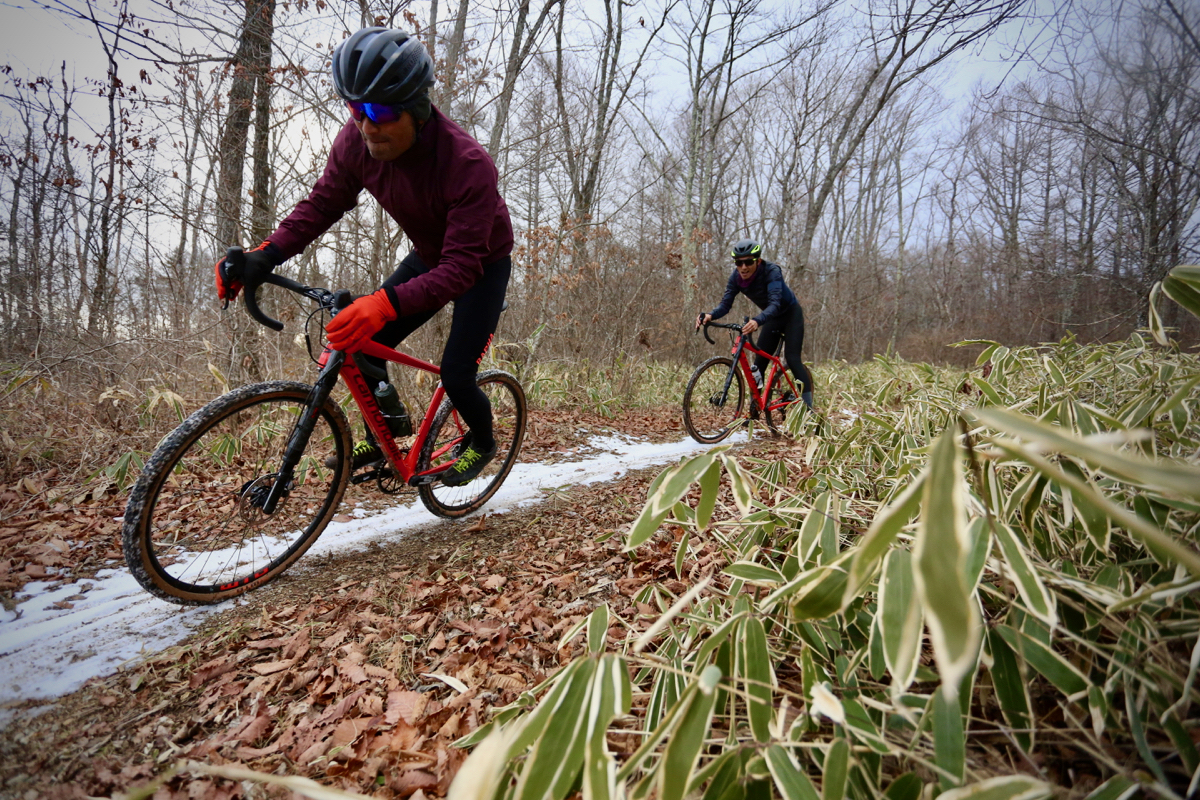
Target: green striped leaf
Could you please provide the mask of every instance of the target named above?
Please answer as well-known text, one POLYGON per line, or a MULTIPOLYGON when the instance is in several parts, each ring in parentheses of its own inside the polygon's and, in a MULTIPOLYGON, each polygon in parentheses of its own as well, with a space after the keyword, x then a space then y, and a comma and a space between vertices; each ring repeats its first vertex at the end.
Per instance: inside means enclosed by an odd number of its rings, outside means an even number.
POLYGON ((1122 776, 1117 776, 1107 781, 1087 796, 1086 800, 1126 800, 1140 792, 1142 786, 1132 779, 1122 776))
POLYGON ((606 603, 597 607, 589 617, 587 625, 587 632, 588 648, 591 653, 596 654, 601 653, 605 649, 607 630, 609 626, 609 609, 606 603))
POLYGON ((551 722, 579 691, 579 685, 590 679, 595 664, 589 659, 576 659, 555 676, 556 682, 548 693, 526 718, 519 734, 512 739, 506 760, 522 752, 542 736, 551 722), (580 677, 586 670, 586 676, 580 677))
MULTIPOLYGON (((1093 467, 1135 485, 1157 488, 1194 499, 1200 499, 1200 469, 1189 465, 1153 460, 1116 450, 1111 447, 1073 436, 1062 428, 1048 425, 1026 416, 1002 409, 976 409, 972 413, 983 424, 1051 451, 1075 456, 1093 467)), ((1131 433, 1126 437, 1132 441, 1136 436, 1131 433)))
POLYGON ((663 752, 662 759, 656 768, 658 796, 662 800, 682 800, 691 775, 709 730, 721 674, 720 670, 710 664, 694 683, 695 690, 686 694, 686 705, 663 752))
POLYGON ((924 787, 920 778, 913 772, 909 772, 898 777, 889 784, 884 794, 886 800, 920 800, 924 787))
POLYGON ((1065 695, 1072 696, 1086 690, 1089 685, 1088 679, 1071 664, 1040 641, 1007 625, 998 625, 994 629, 1017 655, 1046 678, 1065 695))
POLYGON ((607 732, 613 718, 628 713, 631 706, 632 692, 625 661, 612 654, 602 657, 594 678, 588 710, 588 718, 586 734, 587 744, 583 776, 583 796, 598 800, 612 800, 620 795, 616 782, 616 763, 607 746, 607 732))
POLYGON ((922 517, 914 543, 914 577, 943 684, 953 694, 965 673, 974 666, 981 634, 978 606, 965 583, 969 548, 961 456, 953 429, 943 433, 934 444, 925 484, 922 517))
POLYGON ((843 600, 842 610, 857 598, 874 573, 877 563, 888 551, 899 532, 908 524, 920 506, 923 492, 924 474, 915 478, 898 497, 875 515, 866 533, 852 551, 854 555, 850 565, 849 576, 843 600))
POLYGON ((833 742, 825 756, 823 768, 822 789, 822 800, 843 800, 846 796, 846 788, 848 776, 850 748, 846 738, 838 737, 833 742))
POLYGON ((965 735, 962 712, 957 699, 957 686, 952 692, 944 681, 932 698, 933 727, 935 744, 934 761, 941 771, 939 775, 939 783, 944 791, 960 785, 965 773, 965 735))
POLYGON ((752 477, 742 469, 734 457, 723 452, 721 459, 730 478, 733 499, 741 515, 746 516, 750 515, 753 509, 754 485, 752 477))
POLYGON ((1193 265, 1176 266, 1162 283, 1163 292, 1169 297, 1194 315, 1200 318, 1200 267, 1193 265))
POLYGON ((804 772, 800 769, 786 750, 778 744, 768 746, 765 755, 766 761, 775 785, 781 797, 785 800, 822 800, 815 788, 804 772))
POLYGON ((755 585, 776 586, 786 583, 783 574, 773 567, 750 561, 737 561, 721 570, 726 574, 755 585))
POLYGON ((1015 654, 1003 637, 993 629, 987 632, 987 643, 991 658, 990 672, 998 703, 1005 720, 1015 730, 1013 736, 1025 752, 1031 751, 1033 744, 1033 735, 1027 732, 1033 728, 1032 707, 1028 687, 1015 654))
POLYGON ((1048 784, 1032 777, 1021 775, 1014 775, 994 778, 945 792, 938 796, 939 800, 1038 800, 1053 795, 1053 788, 1048 784))
POLYGON ((771 741, 770 728, 773 711, 772 688, 774 684, 773 670, 764 627, 760 619, 752 616, 746 619, 743 638, 743 655, 741 667, 744 676, 749 719, 752 733, 756 741, 763 743, 771 741))
POLYGON ((997 439, 993 442, 997 447, 1026 462, 1045 477, 1068 487, 1075 497, 1082 495, 1095 505, 1107 516, 1141 542, 1157 558, 1166 558, 1183 566, 1194 575, 1200 576, 1200 555, 1158 528, 1155 524, 1119 505, 1098 492, 1090 485, 1071 476, 1032 450, 1008 440, 997 439))
POLYGON ((726 447, 713 449, 687 460, 664 471, 650 489, 645 506, 631 527, 624 548, 631 551, 646 541, 654 534, 678 501, 685 496, 693 483, 700 479, 726 447))
POLYGON ((700 495, 695 511, 697 529, 702 532, 708 528, 720 488, 721 463, 715 460, 699 479, 700 495))
POLYGON ((1039 576, 1032 560, 1014 531, 1006 524, 1000 523, 995 526, 996 535, 1007 564, 1011 571, 1011 575, 1028 610, 1052 628, 1057 624, 1057 615, 1053 596, 1046 588, 1039 576))
POLYGON ((581 667, 555 707, 544 733, 538 737, 522 771, 514 793, 514 800, 541 800, 548 797, 552 800, 561 800, 574 781, 582 766, 587 735, 587 704, 593 688, 593 679, 599 662, 591 658, 577 660, 581 667))
POLYGON ((893 548, 884 559, 883 572, 879 585, 879 611, 876 619, 882 640, 885 662, 892 677, 892 694, 896 697, 910 685, 915 675, 919 655, 923 620, 921 605, 916 595, 911 551, 893 548))

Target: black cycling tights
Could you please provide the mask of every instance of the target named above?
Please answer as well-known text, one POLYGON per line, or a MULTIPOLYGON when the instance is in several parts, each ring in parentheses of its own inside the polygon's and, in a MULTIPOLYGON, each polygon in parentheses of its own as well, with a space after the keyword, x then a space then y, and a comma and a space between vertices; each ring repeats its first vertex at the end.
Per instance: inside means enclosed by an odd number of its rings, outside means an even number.
MULTIPOLYGON (((511 259, 507 256, 484 267, 483 275, 474 286, 454 302, 450 333, 445 346, 440 366, 442 383, 449 398, 472 433, 472 443, 481 450, 491 449, 494 445, 491 409, 487 396, 476 384, 478 366, 490 344, 502 311, 511 270, 511 259)), ((401 316, 385 325, 373 338, 380 343, 393 348, 436 314, 440 308, 416 314, 401 316)), ((429 271, 429 267, 413 252, 405 257, 392 275, 384 281, 383 286, 398 285, 429 271)), ((368 358, 374 365, 384 366, 383 360, 368 358)))
MULTIPOLYGON (((809 392, 813 390, 811 375, 802 362, 801 355, 805 329, 803 313, 800 304, 795 304, 790 311, 769 320, 760 327, 757 339, 757 347, 765 352, 774 354, 778 346, 781 334, 784 340, 784 357, 794 377, 802 386, 802 392, 809 392)), ((758 356, 754 360, 760 371, 765 375, 767 361, 765 357, 758 356)))

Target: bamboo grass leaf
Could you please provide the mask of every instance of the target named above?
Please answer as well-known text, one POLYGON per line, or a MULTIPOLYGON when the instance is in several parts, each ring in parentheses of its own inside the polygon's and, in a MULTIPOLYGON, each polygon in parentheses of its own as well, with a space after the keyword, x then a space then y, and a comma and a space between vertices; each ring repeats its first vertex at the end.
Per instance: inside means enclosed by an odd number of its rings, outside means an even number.
POLYGON ((911 551, 893 548, 885 557, 879 589, 879 612, 876 619, 882 639, 885 662, 892 677, 892 694, 896 697, 910 685, 915 675, 919 656, 923 620, 921 605, 916 596, 911 551))
POLYGON ((924 478, 924 473, 913 480, 899 497, 875 515, 867 532, 852 551, 854 555, 850 567, 848 580, 842 606, 843 610, 858 597, 863 587, 870 579, 878 562, 886 553, 902 528, 909 522, 920 506, 923 488, 924 478))
MULTIPOLYGON (((1192 499, 1200 499, 1200 468, 1189 465, 1158 461, 1121 452, 1101 444, 1069 435, 1064 429, 1045 424, 1031 418, 1002 409, 977 409, 972 412, 981 423, 1014 437, 1018 437, 1031 443, 1030 451, 1039 452, 1052 451, 1077 457, 1091 466, 1135 485, 1156 488, 1192 499)), ((1134 439, 1134 434, 1128 433, 1126 439, 1134 439)))
POLYGON ((772 690, 774 678, 765 629, 760 619, 753 616, 746 619, 742 641, 743 649, 742 669, 745 680, 748 715, 754 739, 762 744, 771 740, 770 728, 773 711, 772 690))
POLYGON ((514 794, 515 800, 540 800, 549 796, 553 800, 562 800, 582 766, 587 733, 585 709, 594 690, 593 679, 598 663, 595 659, 585 658, 574 662, 581 665, 576 676, 557 704, 547 726, 535 743, 519 779, 514 794))
POLYGON ((1086 677, 1068 661, 1037 639, 1008 625, 998 625, 994 629, 1004 640, 1010 648, 1047 679, 1066 696, 1072 696, 1085 691, 1090 684, 1086 677))
POLYGON ((634 652, 640 652, 645 649, 656 636, 693 600, 708 587, 711 579, 706 577, 696 584, 677 601, 646 631, 635 641, 634 652))
POLYGON ((846 789, 849 767, 850 748, 846 738, 838 737, 833 742, 825 756, 823 768, 822 789, 822 800, 843 800, 846 795, 846 789))
POLYGON ((810 780, 796 764, 788 752, 778 744, 767 747, 765 756, 775 785, 783 800, 822 800, 810 780))
POLYGON ((987 632, 987 643, 991 658, 990 672, 998 703, 1005 720, 1015 730, 1013 736, 1025 752, 1032 751, 1033 737, 1028 731, 1033 730, 1032 705, 1026 681, 1015 654, 1003 637, 992 629, 987 632))
POLYGON ((1199 267, 1192 265, 1175 267, 1162 282, 1162 288, 1164 293, 1195 316, 1200 317, 1200 278, 1195 274, 1199 267))
POLYGON ((727 454, 722 454, 721 459, 730 477, 732 494, 735 504, 743 517, 751 514, 753 509, 754 485, 752 478, 746 471, 742 469, 735 458, 727 454))
POLYGON ((943 682, 931 699, 932 706, 935 747, 934 758, 936 765, 940 768, 939 783, 945 791, 961 784, 965 773, 966 757, 965 733, 962 713, 958 702, 956 688, 952 692, 947 683, 943 682))
POLYGON ((1158 296, 1162 289, 1162 282, 1156 282, 1150 292, 1148 303, 1148 326, 1152 336, 1159 345, 1166 347, 1170 345, 1170 341, 1166 334, 1165 328, 1158 312, 1157 305, 1158 296))
POLYGON ((721 462, 714 461, 699 479, 700 497, 697 503, 695 512, 697 531, 703 531, 708 528, 720 488, 721 462))
POLYGON ((609 609, 607 603, 603 603, 596 608, 588 618, 587 627, 587 637, 589 653, 597 654, 602 652, 605 648, 607 631, 609 626, 609 609))
POLYGON ((753 585, 776 586, 786 583, 783 574, 773 567, 750 561, 738 561, 721 570, 726 574, 743 580, 753 585))
POLYGON ((920 800, 924 787, 920 778, 913 772, 908 772, 898 777, 890 783, 884 793, 884 797, 888 800, 920 800))
POLYGON ((656 485, 652 484, 643 510, 630 528, 625 547, 626 551, 634 549, 646 541, 652 536, 675 505, 688 491, 693 483, 701 477, 725 448, 717 448, 682 462, 664 471, 656 485))
POLYGON ((1067 486, 1075 496, 1082 495, 1094 504, 1120 527, 1125 529, 1154 553, 1180 564, 1195 576, 1200 576, 1200 554, 1173 539, 1150 522, 1120 506, 1098 492, 1090 485, 1073 477, 1029 449, 1006 440, 993 440, 997 447, 1027 462, 1045 477, 1067 486))
POLYGON ((1139 783, 1124 776, 1115 776, 1104 783, 1085 798, 1085 800, 1127 800, 1140 792, 1142 787, 1139 783))
POLYGON ((947 430, 935 442, 925 483, 922 520, 914 544, 915 585, 923 608, 942 682, 953 699, 963 676, 975 663, 981 632, 978 606, 967 586, 967 561, 969 548, 961 457, 953 430, 947 430))
POLYGON ((938 796, 940 800, 1038 800, 1053 795, 1053 789, 1049 784, 1034 778, 1022 775, 1012 775, 993 778, 963 787, 945 792, 938 796))
POLYGON ((688 704, 681 714, 656 769, 658 796, 662 800, 682 800, 709 729, 721 674, 719 668, 709 665, 695 682, 696 691, 688 693, 688 704))
POLYGON ((1019 592, 1028 610, 1052 628, 1057 625, 1057 615, 1054 598, 1042 582, 1032 561, 1016 534, 1008 525, 1000 524, 995 526, 996 536, 1019 592))

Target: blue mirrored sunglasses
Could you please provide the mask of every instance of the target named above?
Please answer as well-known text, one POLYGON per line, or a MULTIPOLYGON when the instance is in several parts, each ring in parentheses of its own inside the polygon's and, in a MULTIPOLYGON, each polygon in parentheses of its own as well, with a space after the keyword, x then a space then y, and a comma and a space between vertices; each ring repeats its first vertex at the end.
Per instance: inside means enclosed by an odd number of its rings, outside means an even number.
POLYGON ((386 124, 398 120, 406 106, 363 102, 346 102, 353 118, 357 121, 363 121, 365 117, 377 124, 386 124))

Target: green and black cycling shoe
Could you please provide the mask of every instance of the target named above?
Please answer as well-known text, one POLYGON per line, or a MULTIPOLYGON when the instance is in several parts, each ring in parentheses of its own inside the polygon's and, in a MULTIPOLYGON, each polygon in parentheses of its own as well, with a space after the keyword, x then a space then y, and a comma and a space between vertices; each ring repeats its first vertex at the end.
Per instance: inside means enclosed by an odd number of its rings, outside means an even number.
POLYGON ((460 452, 456 459, 440 476, 443 484, 449 486, 461 486, 476 478, 497 454, 498 448, 495 444, 490 450, 484 451, 477 449, 473 443, 468 443, 466 447, 460 452))
MULTIPOLYGON (((352 451, 352 473, 383 460, 384 456, 383 452, 375 442, 367 440, 356 443, 352 451)), ((323 463, 328 469, 336 469, 338 456, 334 454, 327 457, 323 463)))

